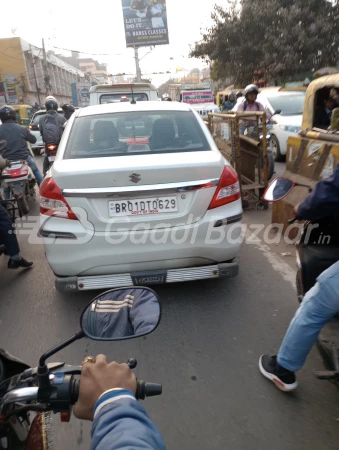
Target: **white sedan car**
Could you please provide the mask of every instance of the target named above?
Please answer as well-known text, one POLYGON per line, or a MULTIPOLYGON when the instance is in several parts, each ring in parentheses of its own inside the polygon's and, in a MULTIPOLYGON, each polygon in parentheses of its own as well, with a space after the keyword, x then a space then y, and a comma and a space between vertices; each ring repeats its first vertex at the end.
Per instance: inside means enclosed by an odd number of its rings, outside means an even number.
POLYGON ((271 131, 271 146, 275 161, 279 161, 283 160, 287 152, 287 141, 289 136, 296 136, 301 127, 305 96, 305 92, 299 91, 274 91, 266 93, 260 93, 257 100, 262 103, 270 116, 276 111, 281 109, 281 113, 276 115, 272 118, 273 126, 271 131))
POLYGON ((40 232, 43 238, 47 260, 56 277, 56 288, 61 291, 76 291, 136 285, 147 285, 223 277, 235 277, 238 272, 238 264, 234 261, 241 244, 242 205, 237 174, 220 153, 202 119, 190 106, 175 102, 147 102, 136 104, 125 103, 92 106, 76 111, 68 122, 58 149, 56 160, 40 188, 42 222, 40 232))

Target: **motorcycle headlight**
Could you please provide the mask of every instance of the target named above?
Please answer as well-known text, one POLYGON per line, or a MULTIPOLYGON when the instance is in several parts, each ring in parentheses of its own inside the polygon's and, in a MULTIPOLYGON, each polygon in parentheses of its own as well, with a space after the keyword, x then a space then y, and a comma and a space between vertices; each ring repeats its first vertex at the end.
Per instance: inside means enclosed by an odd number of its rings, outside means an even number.
POLYGON ((290 125, 291 126, 287 125, 279 125, 279 128, 282 130, 293 133, 298 133, 300 129, 301 128, 296 126, 290 125))

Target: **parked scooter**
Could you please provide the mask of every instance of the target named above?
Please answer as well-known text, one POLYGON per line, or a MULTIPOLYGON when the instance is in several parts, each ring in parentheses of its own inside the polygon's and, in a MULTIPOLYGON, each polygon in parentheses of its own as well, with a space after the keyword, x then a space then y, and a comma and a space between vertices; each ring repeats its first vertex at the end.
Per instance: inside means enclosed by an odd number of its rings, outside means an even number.
MULTIPOLYGON (((305 221, 297 246, 297 272, 296 281, 298 300, 301 302, 308 291, 314 286, 319 275, 339 260, 339 234, 338 219, 334 217, 330 217, 316 222, 310 221, 305 221)), ((318 342, 320 348, 331 370, 325 371, 316 371, 315 374, 319 379, 330 379, 339 382, 339 322, 337 317, 325 327, 323 332, 319 335, 318 342)), ((269 186, 264 194, 263 199, 269 202, 275 202, 283 199, 297 186, 307 188, 309 192, 313 192, 310 186, 297 183, 287 178, 281 177, 277 177, 269 186)), ((298 217, 289 219, 289 223, 291 224, 297 221, 298 217)))
MULTIPOLYGON (((41 356, 38 367, 32 368, 0 349, 0 449, 17 450, 51 450, 49 445, 52 441, 51 431, 52 413, 60 413, 62 422, 70 422, 72 407, 77 401, 79 394, 79 381, 75 378, 81 374, 81 366, 67 365, 63 362, 52 363, 46 364, 47 359, 74 342, 85 337, 95 340, 104 341, 114 341, 141 337, 154 331, 160 322, 161 312, 158 297, 150 288, 131 287, 133 288, 114 289, 98 296, 83 311, 80 321, 81 330, 65 341, 41 356), (31 423, 29 415, 30 411, 38 413, 31 423), (129 314, 133 309, 133 317, 129 314)), ((142 399, 149 396, 161 395, 162 391, 162 385, 137 380, 136 399, 142 399)), ((128 360, 128 364, 132 370, 136 367, 137 362, 134 358, 128 360)))
POLYGON ((10 167, 3 170, 2 175, 1 189, 2 198, 12 201, 16 201, 18 206, 20 217, 29 213, 30 209, 29 202, 30 200, 35 201, 36 197, 35 184, 36 186, 36 180, 32 171, 26 161, 12 161, 10 167), (8 196, 8 188, 9 190, 9 199, 8 196))

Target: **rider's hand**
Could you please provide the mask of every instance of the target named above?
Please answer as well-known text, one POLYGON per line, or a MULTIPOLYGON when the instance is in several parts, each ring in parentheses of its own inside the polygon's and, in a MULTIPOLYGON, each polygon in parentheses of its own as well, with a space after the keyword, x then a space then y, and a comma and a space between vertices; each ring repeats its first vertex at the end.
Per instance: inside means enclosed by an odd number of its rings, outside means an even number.
POLYGON ((88 362, 83 365, 81 378, 80 381, 80 389, 78 402, 74 407, 74 413, 77 418, 87 420, 93 420, 94 408, 96 402, 105 391, 115 388, 120 388, 129 390, 135 394, 136 390, 136 377, 127 364, 119 364, 115 362, 108 364, 105 355, 97 355, 95 363, 88 362))

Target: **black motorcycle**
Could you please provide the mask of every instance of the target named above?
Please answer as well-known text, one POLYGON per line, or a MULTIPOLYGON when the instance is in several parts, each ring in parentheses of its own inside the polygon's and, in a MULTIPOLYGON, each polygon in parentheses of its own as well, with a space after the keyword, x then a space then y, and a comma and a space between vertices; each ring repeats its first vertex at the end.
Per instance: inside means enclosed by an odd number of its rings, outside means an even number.
MULTIPOLYGON (((297 250, 297 268, 296 283, 298 300, 301 302, 308 291, 314 286, 319 275, 330 267, 339 260, 339 225, 338 218, 334 217, 329 217, 316 221, 305 221, 299 238, 296 246, 297 250)), ((318 344, 322 354, 325 358, 325 362, 330 370, 324 371, 315 371, 315 375, 320 379, 329 379, 339 382, 339 320, 337 315, 323 330, 320 334, 318 340, 318 344)), ((295 186, 307 188, 311 192, 313 191, 309 186, 297 183, 287 178, 281 177, 277 177, 269 186, 264 194, 263 199, 269 202, 275 202, 281 200, 287 196, 295 186)), ((298 216, 289 220, 290 225, 297 221, 298 216)))
MULTIPOLYGON (((63 362, 47 363, 47 359, 74 342, 85 337, 95 340, 104 341, 112 341, 130 339, 143 336, 154 331, 160 322, 161 314, 160 305, 156 294, 150 289, 146 288, 132 287, 133 288, 114 289, 98 296, 83 311, 80 321, 81 330, 65 341, 47 352, 41 356, 38 367, 31 368, 21 361, 10 355, 5 350, 0 350, 0 449, 31 450, 48 450, 52 448, 49 444, 53 441, 51 434, 52 430, 52 414, 60 413, 62 422, 70 422, 72 407, 77 401, 79 394, 79 381, 76 377, 81 374, 81 366, 68 365, 63 362), (138 308, 133 310, 133 318, 129 316, 129 312, 134 306, 133 302, 141 298, 138 308), (31 422, 30 412, 37 413, 31 422), (101 313, 105 313, 104 321, 101 313), (107 313, 111 314, 108 320, 107 313)), ((136 399, 142 399, 149 396, 161 395, 162 391, 162 385, 137 380, 136 399)), ((134 358, 128 360, 128 364, 132 370, 136 367, 137 362, 134 358)))

